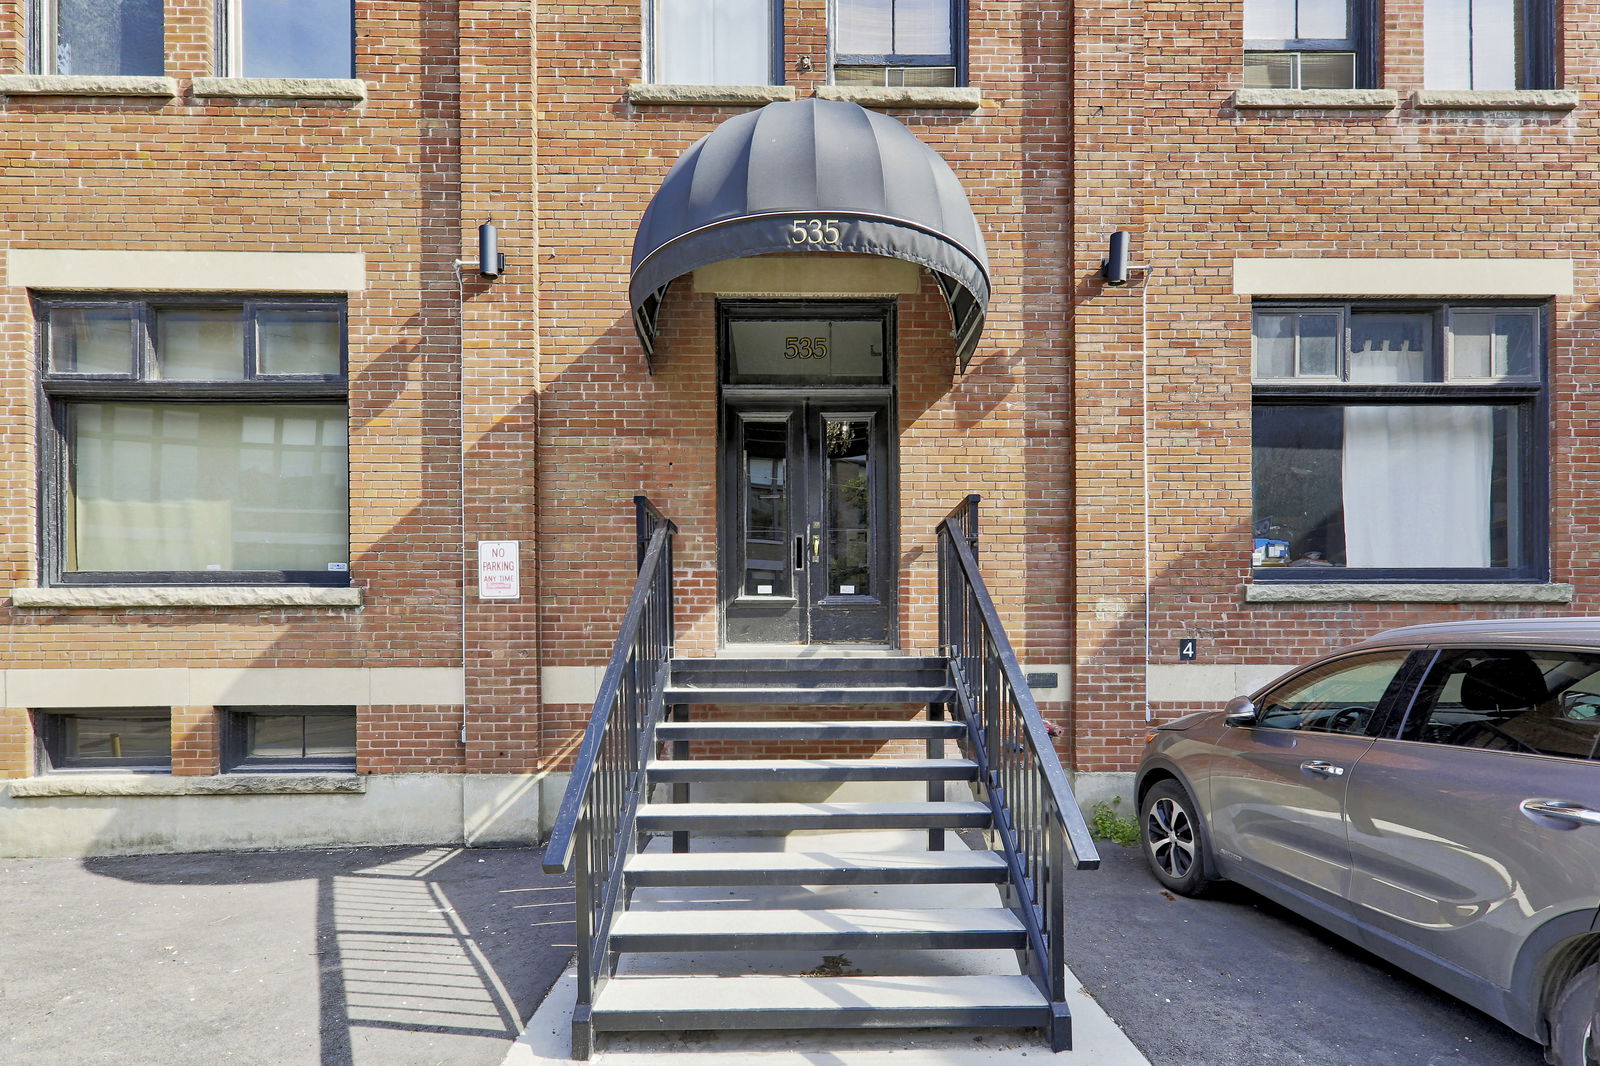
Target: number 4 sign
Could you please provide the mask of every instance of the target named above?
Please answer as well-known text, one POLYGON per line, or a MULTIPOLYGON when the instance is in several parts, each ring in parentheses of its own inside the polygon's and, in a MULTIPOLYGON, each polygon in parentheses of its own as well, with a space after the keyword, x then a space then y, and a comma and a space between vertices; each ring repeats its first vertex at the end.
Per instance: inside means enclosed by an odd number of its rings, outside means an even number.
POLYGON ((520 594, 520 541, 480 541, 477 546, 479 599, 517 599, 520 594))

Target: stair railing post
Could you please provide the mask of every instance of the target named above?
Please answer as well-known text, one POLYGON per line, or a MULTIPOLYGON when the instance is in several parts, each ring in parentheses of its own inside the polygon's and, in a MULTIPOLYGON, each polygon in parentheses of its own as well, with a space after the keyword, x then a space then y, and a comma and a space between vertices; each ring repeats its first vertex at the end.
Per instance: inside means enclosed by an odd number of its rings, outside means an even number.
POLYGON ((576 826, 573 868, 575 895, 575 942, 578 946, 576 999, 571 1025, 572 1057, 578 1060, 587 1060, 591 1055, 593 1044, 592 1010, 595 991, 595 974, 593 962, 593 895, 591 853, 592 832, 589 820, 585 819, 576 826))

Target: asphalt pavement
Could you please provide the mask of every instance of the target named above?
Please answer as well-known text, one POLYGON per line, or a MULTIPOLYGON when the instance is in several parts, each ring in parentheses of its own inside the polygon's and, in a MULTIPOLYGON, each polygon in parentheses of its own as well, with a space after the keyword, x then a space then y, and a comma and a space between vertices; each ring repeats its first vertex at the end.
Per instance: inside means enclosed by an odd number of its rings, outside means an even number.
POLYGON ((1541 1047, 1478 1012, 1248 890, 1226 885, 1216 897, 1195 901, 1170 894, 1148 873, 1140 850, 1101 841, 1102 869, 1072 874, 1069 883, 1068 963, 1075 975, 1155 1066, 1543 1066, 1541 1047))
MULTIPOLYGON (((388 848, 44 860, 0 859, 0 1066, 496 1066, 516 1049, 515 1040, 572 956, 571 885, 541 873, 537 849, 388 848)), ((1103 869, 1070 875, 1069 963, 1076 978, 1155 1066, 1540 1066, 1543 1057, 1534 1043, 1243 889, 1203 902, 1171 897, 1147 874, 1138 850, 1103 844, 1103 869)), ((1014 1051, 1044 1060, 1043 1048, 1022 1042, 1014 1051)), ((849 1052, 804 1061, 851 1062, 849 1052)), ((1069 1051, 1061 1061, 1096 1061, 1069 1051)))

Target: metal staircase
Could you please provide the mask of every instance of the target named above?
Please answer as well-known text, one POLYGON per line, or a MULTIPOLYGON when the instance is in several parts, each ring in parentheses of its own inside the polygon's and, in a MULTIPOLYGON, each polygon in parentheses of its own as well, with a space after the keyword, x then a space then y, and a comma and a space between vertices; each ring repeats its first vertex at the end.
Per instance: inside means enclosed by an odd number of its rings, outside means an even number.
POLYGON ((671 649, 670 523, 640 499, 640 577, 545 858, 548 871, 573 870, 578 890, 579 997, 573 1020, 573 1056, 587 1059, 598 1032, 971 1026, 1040 1028, 1056 1051, 1070 1046, 1070 1018, 1063 998, 1064 870, 1097 866, 1097 855, 980 579, 951 582, 946 567, 976 570, 971 543, 953 544, 953 535, 976 537, 976 497, 941 526, 942 642, 948 656, 674 659, 671 649))

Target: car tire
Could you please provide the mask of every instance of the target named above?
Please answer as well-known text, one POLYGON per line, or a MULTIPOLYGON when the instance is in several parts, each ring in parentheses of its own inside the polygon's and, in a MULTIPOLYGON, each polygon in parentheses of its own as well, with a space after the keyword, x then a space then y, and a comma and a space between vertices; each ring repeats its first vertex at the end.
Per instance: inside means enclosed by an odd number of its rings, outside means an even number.
POLYGON ((1156 878, 1172 892, 1191 897, 1203 896, 1217 883, 1206 855, 1205 837, 1197 806, 1183 787, 1173 780, 1163 780, 1152 786, 1143 799, 1140 812, 1140 834, 1145 856, 1156 878))
POLYGON ((1568 978, 1555 998, 1549 1013, 1550 1041, 1545 1058, 1555 1066, 1600 1066, 1600 1019, 1600 964, 1591 964, 1568 978))

